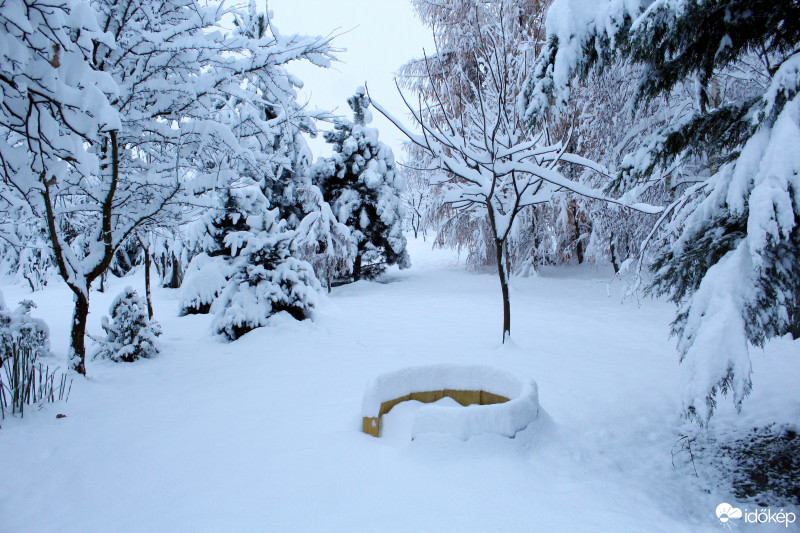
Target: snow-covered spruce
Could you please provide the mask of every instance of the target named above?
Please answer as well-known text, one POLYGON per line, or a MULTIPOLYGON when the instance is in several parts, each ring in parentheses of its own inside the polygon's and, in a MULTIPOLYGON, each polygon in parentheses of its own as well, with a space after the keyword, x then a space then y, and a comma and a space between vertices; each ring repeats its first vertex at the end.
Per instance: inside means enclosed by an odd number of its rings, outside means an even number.
MULTIPOLYGON (((224 288, 211 305, 210 312, 215 315, 211 325, 214 332, 233 340, 253 329, 264 326, 268 318, 277 312, 286 311, 299 320, 308 318, 316 300, 316 293, 320 287, 311 264, 295 257, 297 232, 287 228, 288 222, 281 217, 280 208, 267 209, 269 202, 257 185, 225 192, 224 208, 207 223, 206 227, 212 242, 208 268, 218 270, 212 274, 219 283, 225 277, 224 288)), ((211 293, 199 294, 199 287, 190 292, 185 293, 188 301, 191 295, 195 301, 212 299, 211 293)))
POLYGON ((245 260, 240 262, 236 272, 221 295, 213 304, 211 310, 215 315, 211 326, 215 332, 233 340, 252 330, 266 325, 269 317, 284 310, 299 321, 308 318, 316 302, 317 292, 321 288, 312 267, 308 262, 284 255, 280 250, 283 244, 265 244, 255 254, 267 256, 275 254, 276 259, 261 260, 256 258, 257 263, 252 264, 245 260))
POLYGON ((100 324, 106 333, 105 339, 96 339, 99 345, 94 353, 94 357, 106 358, 118 362, 132 362, 141 358, 150 358, 159 353, 157 338, 161 333, 160 325, 156 322, 149 320, 146 303, 131 287, 127 287, 115 299, 109 309, 111 320, 104 316, 100 324))
POLYGON ((406 249, 406 239, 402 232, 405 210, 401 197, 405 187, 402 176, 396 171, 393 152, 387 145, 379 142, 377 129, 367 127, 371 120, 370 102, 362 86, 347 101, 354 113, 354 122, 339 120, 334 131, 325 135, 326 141, 332 144, 335 155, 331 158, 319 160, 314 167, 312 180, 321 190, 325 201, 329 203, 338 221, 350 228, 352 242, 358 250, 352 268, 352 279, 356 281, 362 278, 371 279, 383 272, 387 266, 396 264, 402 269, 411 265, 406 249))

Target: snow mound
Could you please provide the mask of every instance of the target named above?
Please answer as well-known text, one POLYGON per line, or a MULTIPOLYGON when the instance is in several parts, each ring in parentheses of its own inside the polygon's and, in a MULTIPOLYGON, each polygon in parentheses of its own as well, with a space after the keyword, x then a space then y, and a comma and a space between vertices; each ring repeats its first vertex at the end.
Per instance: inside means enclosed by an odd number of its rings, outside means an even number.
POLYGON ((181 287, 180 308, 181 317, 188 314, 205 314, 209 312, 212 303, 222 292, 228 280, 230 268, 222 256, 211 257, 204 253, 200 253, 192 259, 188 267, 181 287))
POLYGON ((449 396, 462 406, 428 405, 421 407, 415 417, 412 429, 412 438, 425 433, 437 433, 450 435, 463 440, 482 434, 496 434, 511 438, 539 419, 538 387, 535 381, 515 372, 487 366, 442 364, 406 368, 374 378, 366 388, 362 404, 363 432, 378 437, 381 433, 381 417, 401 402, 412 400, 430 403, 449 396))

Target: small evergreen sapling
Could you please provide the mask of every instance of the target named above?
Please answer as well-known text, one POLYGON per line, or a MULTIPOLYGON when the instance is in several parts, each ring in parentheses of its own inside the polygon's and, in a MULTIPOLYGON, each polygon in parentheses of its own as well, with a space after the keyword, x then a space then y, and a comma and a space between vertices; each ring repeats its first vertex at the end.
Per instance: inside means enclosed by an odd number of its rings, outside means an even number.
POLYGON ((94 356, 107 358, 117 362, 132 362, 138 359, 151 357, 159 353, 157 337, 161 335, 161 327, 156 321, 149 321, 146 302, 130 287, 126 287, 124 291, 117 296, 110 307, 111 322, 107 317, 103 317, 101 325, 106 333, 106 338, 98 341, 100 345, 94 356))

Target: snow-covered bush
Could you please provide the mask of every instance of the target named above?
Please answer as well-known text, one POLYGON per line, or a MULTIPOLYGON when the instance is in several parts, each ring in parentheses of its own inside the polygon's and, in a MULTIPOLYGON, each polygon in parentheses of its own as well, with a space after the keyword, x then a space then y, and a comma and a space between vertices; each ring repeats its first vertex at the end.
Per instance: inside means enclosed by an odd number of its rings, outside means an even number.
POLYGON ((208 313, 213 302, 223 290, 227 281, 230 268, 222 256, 211 257, 204 252, 193 258, 186 271, 184 279, 181 285, 180 312, 181 317, 188 314, 204 314, 208 313))
POLYGON ((37 306, 32 301, 26 300, 22 301, 17 309, 13 311, 7 310, 0 292, 0 362, 11 356, 12 348, 17 347, 31 350, 34 357, 49 355, 50 344, 48 327, 44 321, 30 316, 30 311, 37 306))
POLYGON ((130 287, 126 287, 124 291, 117 296, 109 308, 111 321, 106 317, 102 318, 101 326, 106 333, 105 339, 98 339, 99 346, 93 357, 107 358, 119 362, 131 362, 141 358, 150 358, 159 352, 157 338, 161 333, 161 327, 156 321, 149 321, 146 302, 130 287))
POLYGON ((268 317, 284 310, 300 321, 308 317, 316 303, 317 291, 321 288, 310 263, 290 256, 285 233, 271 234, 268 230, 248 236, 250 240, 236 261, 235 272, 222 293, 212 305, 211 310, 215 315, 212 325, 213 330, 231 340, 235 340, 249 331, 265 325, 268 317))
POLYGON ((30 316, 30 311, 35 305, 29 301, 21 302, 19 308, 14 311, 7 310, 0 292, 0 416, 4 418, 6 413, 24 415, 25 406, 52 402, 67 398, 71 384, 65 375, 40 362, 39 357, 49 355, 49 330, 44 321, 30 316))
MULTIPOLYGON (((340 224, 336 223, 328 211, 327 220, 310 215, 303 218, 299 228, 293 228, 280 207, 273 207, 259 186, 253 185, 220 190, 217 207, 203 217, 195 231, 194 241, 206 252, 195 257, 189 267, 184 281, 181 305, 183 312, 203 312, 206 306, 215 317, 212 322, 213 331, 233 340, 253 329, 264 326, 269 317, 278 312, 286 311, 299 320, 308 318, 316 300, 316 292, 321 288, 312 265, 301 258, 300 249, 325 238, 328 232, 338 232, 340 224)), ((319 197, 320 208, 328 206, 319 197)), ((316 211, 321 217, 325 211, 316 211)))

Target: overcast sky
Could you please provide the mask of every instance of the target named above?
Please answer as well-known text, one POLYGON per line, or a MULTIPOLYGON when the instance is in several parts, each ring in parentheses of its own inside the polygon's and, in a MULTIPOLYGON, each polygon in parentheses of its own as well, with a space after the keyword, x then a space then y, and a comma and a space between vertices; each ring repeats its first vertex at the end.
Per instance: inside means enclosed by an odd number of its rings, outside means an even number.
MULTIPOLYGON (((393 79, 398 68, 410 59, 422 56, 423 48, 430 52, 433 48, 433 40, 429 30, 425 28, 416 16, 409 0, 268 0, 259 0, 262 7, 266 3, 274 15, 274 23, 282 34, 326 35, 332 32, 341 35, 335 39, 334 46, 347 50, 337 55, 341 61, 328 70, 300 63, 290 65, 289 70, 306 83, 300 100, 310 99, 310 106, 325 109, 336 109, 337 113, 352 119, 352 113, 345 100, 354 93, 357 86, 367 83, 371 96, 398 117, 408 119, 406 109, 397 92, 393 79)), ((378 113, 374 112, 373 127, 379 128, 381 140, 392 147, 398 160, 402 157, 401 142, 405 137, 378 113)), ((315 156, 330 154, 330 148, 320 137, 310 143, 315 156)), ((330 127, 321 123, 321 129, 330 127)))

